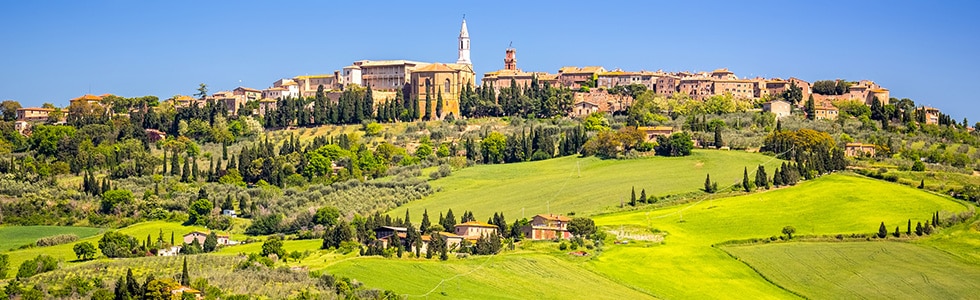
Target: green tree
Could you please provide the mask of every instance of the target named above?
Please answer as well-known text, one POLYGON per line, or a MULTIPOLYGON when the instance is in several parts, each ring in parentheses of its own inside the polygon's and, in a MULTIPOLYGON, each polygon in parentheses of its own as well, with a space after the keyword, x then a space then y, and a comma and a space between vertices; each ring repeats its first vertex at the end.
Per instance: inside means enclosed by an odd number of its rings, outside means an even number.
POLYGON ((117 209, 122 205, 132 203, 134 197, 131 191, 127 190, 111 190, 103 192, 101 201, 100 202, 100 210, 104 213, 108 214, 111 213, 118 213, 117 209))
POLYGON ((276 254, 279 259, 285 258, 286 252, 283 248, 283 244, 281 239, 277 236, 273 236, 264 241, 262 245, 260 255, 264 257, 268 257, 272 254, 276 254))
POLYGON ((22 108, 21 104, 17 101, 11 100, 5 100, 0 103, 0 112, 2 115, 3 121, 12 121, 16 120, 16 113, 18 109, 22 108))
POLYGON ((137 239, 128 235, 113 231, 110 231, 105 233, 98 243, 98 246, 104 256, 111 258, 118 258, 135 257, 143 254, 143 250, 137 239))
POLYGON ((429 227, 431 227, 431 223, 428 216, 427 212, 427 208, 423 213, 422 219, 419 230, 424 234, 428 233, 429 231, 429 227))
POLYGON ((583 217, 575 217, 569 222, 568 227, 568 231, 572 234, 577 237, 590 238, 598 231, 593 220, 589 218, 583 217))
POLYGON ((926 168, 924 163, 920 160, 916 160, 913 164, 911 168, 911 171, 920 172, 925 171, 926 168))
POLYGON ((204 83, 200 83, 198 89, 197 87, 197 91, 198 92, 193 95, 196 96, 200 99, 204 99, 208 94, 208 89, 206 84, 204 83))
POLYGON ((337 220, 340 216, 340 212, 336 207, 330 206, 324 206, 317 210, 313 217, 313 222, 316 224, 322 225, 326 227, 330 227, 337 223, 337 220))
POLYGON ((724 142, 722 138, 721 130, 722 126, 715 126, 714 129, 714 144, 717 149, 719 149, 724 146, 724 142))
POLYGON ((743 177, 742 186, 744 191, 746 192, 750 192, 752 187, 752 183, 749 181, 749 177, 747 171, 747 167, 744 167, 743 172, 743 177))
POLYGON ((756 175, 755 185, 760 188, 764 188, 769 189, 770 187, 770 183, 767 176, 764 165, 759 165, 757 170, 756 175))
POLYGON ((653 203, 647 197, 645 190, 646 189, 641 189, 641 193, 640 197, 638 201, 642 203, 653 203))
POLYGON ((96 247, 89 242, 82 242, 74 245, 73 250, 76 255, 77 259, 82 260, 89 260, 95 257, 96 251, 96 247))
POLYGON ((887 235, 888 234, 887 229, 884 224, 885 223, 881 222, 877 235, 878 238, 885 238, 887 235))
POLYGON ((187 259, 188 258, 184 257, 182 270, 180 278, 180 285, 185 286, 189 286, 191 281, 190 278, 187 266, 187 259))
POLYGON ((147 300, 169 300, 174 299, 175 295, 171 291, 180 286, 173 279, 165 278, 160 279, 155 279, 146 282, 146 286, 144 295, 142 299, 147 300))
POLYGON ((441 86, 438 90, 437 96, 436 111, 436 118, 438 119, 442 119, 443 113, 443 99, 441 91, 441 86))
POLYGON ((785 226, 782 230, 781 232, 786 235, 787 235, 787 239, 791 239, 793 238, 793 234, 795 234, 796 230, 793 226, 785 226))
POLYGON ((813 95, 809 95, 809 96, 805 106, 806 115, 809 120, 814 120, 816 116, 815 111, 815 103, 813 95))
POLYGON ((228 194, 225 199, 222 203, 221 208, 223 210, 232 210, 234 209, 233 202, 231 195, 232 194, 228 194))
POLYGON ((690 155, 694 145, 690 134, 683 132, 675 133, 668 137, 664 136, 657 136, 657 145, 655 149, 656 154, 662 156, 685 156, 690 155))
POLYGON ((212 230, 207 236, 204 242, 203 247, 204 252, 209 253, 215 251, 217 247, 218 242, 216 233, 212 230))
POLYGON ((5 279, 9 270, 10 264, 10 259, 8 254, 4 254, 0 253, 0 280, 5 279))
POLYGON ((483 152, 485 163, 497 164, 495 163, 503 163, 504 159, 507 142, 507 138, 502 134, 498 132, 490 132, 481 142, 481 148, 483 152))
POLYGON ((425 85, 426 93, 425 98, 424 115, 423 120, 427 121, 432 119, 432 102, 431 97, 432 93, 429 79, 425 79, 425 85))
POLYGON ((205 199, 198 199, 193 202, 189 208, 188 214, 189 218, 186 224, 191 225, 206 225, 208 215, 209 217, 214 206, 209 200, 205 199))
POLYGON ((704 184, 704 191, 708 193, 713 193, 717 192, 718 186, 717 187, 717 182, 712 182, 710 179, 710 174, 707 174, 706 177, 704 184))
POLYGON ((180 182, 190 182, 189 178, 191 174, 190 175, 191 172, 189 164, 189 156, 188 158, 184 160, 183 168, 182 169, 180 182))
POLYGON ((629 203, 629 205, 634 206, 636 206, 636 202, 637 200, 636 198, 635 187, 632 187, 631 194, 631 199, 629 203))

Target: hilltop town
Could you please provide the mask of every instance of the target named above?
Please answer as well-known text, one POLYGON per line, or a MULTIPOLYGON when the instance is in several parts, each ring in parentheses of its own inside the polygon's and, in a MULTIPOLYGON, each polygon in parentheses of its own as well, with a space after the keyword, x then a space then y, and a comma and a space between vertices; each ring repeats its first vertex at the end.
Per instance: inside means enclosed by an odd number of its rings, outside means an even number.
MULTIPOLYGON (((598 112, 615 113, 627 111, 633 100, 627 93, 615 92, 625 87, 638 86, 662 96, 704 101, 716 95, 751 101, 758 108, 781 117, 788 116, 795 110, 816 119, 836 119, 840 111, 835 101, 856 101, 872 108, 876 99, 881 106, 895 104, 888 89, 871 80, 845 81, 840 79, 810 82, 794 77, 782 78, 741 77, 724 68, 706 72, 625 71, 620 69, 608 70, 602 66, 562 67, 555 73, 522 70, 517 66, 516 48, 505 48, 503 69, 485 73, 478 83, 470 57, 470 36, 464 19, 458 37, 458 58, 455 63, 423 62, 408 60, 359 60, 330 74, 304 75, 276 80, 267 88, 238 87, 232 90, 208 94, 205 85, 197 96, 177 95, 163 101, 176 108, 203 107, 209 103, 224 107, 230 115, 238 115, 240 109, 249 109, 249 115, 265 116, 268 111, 276 110, 282 99, 312 99, 321 95, 336 104, 346 88, 359 87, 372 90, 375 107, 401 97, 415 101, 433 114, 437 108, 425 106, 424 99, 441 97, 444 106, 438 119, 463 116, 460 101, 467 89, 481 88, 499 94, 501 89, 514 86, 526 88, 534 84, 570 90, 573 95, 572 106, 567 108, 565 114, 579 117, 598 112), (795 99, 786 99, 786 95, 794 95, 795 99)), ((23 132, 35 122, 63 123, 73 111, 85 111, 83 105, 105 105, 110 94, 95 95, 87 94, 70 100, 70 106, 63 108, 53 106, 16 108, 17 129, 23 132)), ((936 107, 915 107, 915 118, 927 124, 939 124, 944 115, 936 107)), ((313 112, 315 103, 307 103, 303 109, 313 112)), ((424 113, 415 118, 422 120, 424 113)))

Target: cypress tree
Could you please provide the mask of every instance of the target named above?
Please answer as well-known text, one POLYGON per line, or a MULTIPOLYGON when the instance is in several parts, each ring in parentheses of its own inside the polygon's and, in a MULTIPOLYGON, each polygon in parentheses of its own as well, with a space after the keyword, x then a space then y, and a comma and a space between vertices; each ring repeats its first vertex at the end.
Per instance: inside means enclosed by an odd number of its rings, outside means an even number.
POLYGON ((923 178, 920 182, 920 183, 918 187, 918 189, 924 189, 924 180, 923 178))
POLYGON ((139 298, 143 294, 141 290, 141 284, 134 276, 131 269, 127 269, 126 284, 127 291, 132 297, 139 298))
POLYGON ((427 120, 425 121, 431 120, 432 116, 432 111, 431 88, 429 79, 426 79, 425 84, 426 93, 425 98, 424 115, 423 120, 427 120))
POLYGON ((132 298, 130 294, 128 293, 127 284, 124 276, 121 276, 117 281, 114 289, 115 295, 115 300, 128 300, 132 298))
POLYGON ((879 237, 877 238, 885 238, 887 235, 887 230, 883 222, 882 222, 879 228, 877 236, 879 237))
POLYGON ((750 192, 751 190, 751 183, 750 183, 747 171, 747 167, 743 167, 743 180, 742 185, 745 192, 750 192))
POLYGON ((193 166, 192 171, 191 181, 197 181, 199 174, 199 167, 196 158, 194 158, 194 162, 193 166))
POLYGON ((428 233, 428 229, 431 225, 431 224, 428 217, 427 210, 428 209, 425 209, 423 214, 423 218, 421 222, 419 230, 420 230, 423 234, 428 233))
POLYGON ((714 142, 716 149, 720 149, 723 145, 724 143, 722 139, 721 130, 721 126, 719 125, 720 126, 715 126, 714 131, 714 142))
POLYGON ((900 237, 899 225, 898 227, 897 225, 893 234, 893 236, 897 238, 900 237))
POLYGON ((922 236, 923 232, 923 228, 921 222, 917 222, 917 224, 915 228, 915 232, 917 236, 922 236))
POLYGON ((710 174, 707 174, 704 184, 704 188, 705 192, 710 193, 714 193, 714 191, 712 188, 712 184, 710 180, 710 174))
POLYGON ((163 160, 162 158, 163 164, 162 162, 163 168, 162 175, 164 175, 164 177, 167 173, 167 151, 163 151, 163 160))
POLYGON ((181 174, 181 178, 180 181, 183 182, 189 182, 189 176, 191 172, 190 169, 189 163, 189 159, 185 159, 184 162, 181 174))
POLYGON ((636 198, 635 187, 632 187, 631 194, 631 199, 629 203, 632 206, 636 206, 636 198))
POLYGON ((443 99, 441 91, 441 87, 440 87, 437 94, 436 113, 436 118, 438 119, 442 119, 443 113, 443 99))
POLYGON ((911 231, 912 229, 911 225, 911 221, 909 218, 908 222, 908 226, 907 228, 906 235, 911 235, 911 231))
POLYGON ((222 142, 222 157, 220 158, 227 160, 228 158, 228 156, 227 143, 222 142))
POLYGON ((447 213, 445 218, 445 222, 443 225, 445 230, 451 232, 455 229, 454 228, 457 223, 456 218, 452 210, 453 209, 449 209, 447 213))
POLYGON ((183 266, 180 279, 180 284, 183 286, 189 286, 190 284, 190 278, 187 266, 187 263, 186 256, 183 261, 183 266))
POLYGON ((180 167, 179 162, 179 158, 176 150, 175 148, 172 152, 171 159, 171 164, 170 175, 172 176, 176 176, 179 168, 180 167))
POLYGON ((650 203, 645 192, 645 189, 641 189, 641 196, 640 194, 639 202, 644 203, 650 203))
POLYGON ((770 185, 767 174, 766 174, 764 165, 759 165, 756 174, 756 178, 755 183, 758 188, 764 188, 769 189, 770 185))

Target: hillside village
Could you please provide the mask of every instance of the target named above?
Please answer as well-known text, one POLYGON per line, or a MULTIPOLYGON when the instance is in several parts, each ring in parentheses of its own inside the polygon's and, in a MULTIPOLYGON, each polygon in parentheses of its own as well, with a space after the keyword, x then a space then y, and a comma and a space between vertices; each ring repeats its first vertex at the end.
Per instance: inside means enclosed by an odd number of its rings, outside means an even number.
MULTIPOLYGON (((638 86, 666 97, 682 97, 703 101, 714 96, 725 96, 757 102, 757 108, 784 117, 797 110, 817 119, 836 119, 840 109, 835 105, 835 101, 857 101, 871 107, 876 99, 883 105, 899 100, 891 97, 889 90, 870 80, 851 81, 823 81, 824 87, 830 82, 830 89, 814 87, 815 83, 792 77, 786 78, 740 77, 728 69, 694 72, 637 71, 609 70, 601 66, 562 67, 555 73, 522 70, 517 66, 516 48, 506 48, 503 61, 504 69, 485 73, 478 82, 470 57, 470 36, 464 19, 458 38, 458 59, 455 63, 425 62, 406 60, 359 60, 330 74, 304 75, 276 80, 267 88, 238 87, 230 91, 221 91, 208 94, 205 88, 198 96, 177 95, 164 100, 175 108, 203 107, 210 103, 224 107, 228 115, 237 116, 243 108, 250 115, 263 116, 279 107, 282 99, 315 98, 319 93, 337 105, 345 88, 358 87, 370 89, 375 99, 373 111, 403 94, 406 99, 413 99, 424 109, 435 112, 435 107, 425 107, 424 99, 440 96, 445 106, 436 119, 462 117, 460 100, 467 89, 478 87, 499 93, 502 88, 514 86, 526 88, 533 84, 567 89, 573 92, 572 106, 565 112, 568 116, 581 117, 594 113, 625 113, 635 99, 621 90, 625 87, 638 86), (794 92, 798 99, 785 99, 786 92, 794 92), (814 102, 812 110, 806 110, 807 100, 814 102)), ((63 123, 71 114, 85 112, 92 105, 104 106, 117 96, 110 94, 95 95, 87 94, 70 100, 68 107, 61 108, 53 106, 16 108, 16 127, 24 133, 33 123, 63 123)), ((938 108, 922 106, 915 108, 916 118, 927 124, 939 124, 943 115, 938 108)), ((315 103, 310 102, 302 108, 312 114, 315 103)))

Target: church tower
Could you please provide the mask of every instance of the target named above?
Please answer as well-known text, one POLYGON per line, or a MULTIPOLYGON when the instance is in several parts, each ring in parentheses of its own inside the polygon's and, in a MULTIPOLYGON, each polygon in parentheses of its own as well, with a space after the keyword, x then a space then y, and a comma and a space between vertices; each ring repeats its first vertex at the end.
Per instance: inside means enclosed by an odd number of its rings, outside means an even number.
POLYGON ((507 70, 517 70, 516 48, 509 47, 506 50, 504 62, 505 68, 507 70))
POLYGON ((465 18, 464 17, 462 24, 461 30, 458 39, 458 52, 459 56, 458 57, 457 64, 461 64, 472 65, 470 58, 470 40, 466 24, 465 18))

